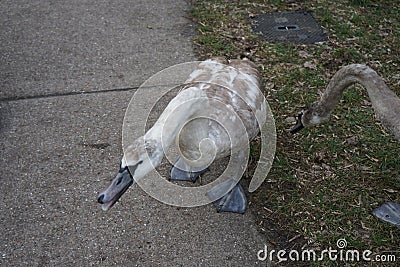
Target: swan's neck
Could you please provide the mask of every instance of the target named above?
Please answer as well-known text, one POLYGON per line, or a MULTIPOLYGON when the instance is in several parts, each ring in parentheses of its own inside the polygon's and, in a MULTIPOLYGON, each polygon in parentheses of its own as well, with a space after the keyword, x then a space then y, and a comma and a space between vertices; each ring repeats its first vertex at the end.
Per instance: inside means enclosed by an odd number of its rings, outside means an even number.
POLYGON ((353 84, 358 83, 365 87, 367 91, 374 109, 378 117, 396 136, 400 141, 400 100, 396 94, 390 90, 380 76, 373 70, 367 66, 359 64, 354 64, 341 68, 331 80, 327 88, 323 94, 320 100, 312 105, 312 111, 313 115, 310 119, 310 124, 316 124, 328 118, 331 113, 340 100, 344 90, 353 84))
POLYGON ((194 118, 201 109, 207 108, 208 101, 205 92, 198 88, 191 87, 182 91, 174 98, 173 98, 154 125, 148 131, 144 136, 145 140, 153 140, 165 151, 174 141, 182 128, 190 119, 194 118))

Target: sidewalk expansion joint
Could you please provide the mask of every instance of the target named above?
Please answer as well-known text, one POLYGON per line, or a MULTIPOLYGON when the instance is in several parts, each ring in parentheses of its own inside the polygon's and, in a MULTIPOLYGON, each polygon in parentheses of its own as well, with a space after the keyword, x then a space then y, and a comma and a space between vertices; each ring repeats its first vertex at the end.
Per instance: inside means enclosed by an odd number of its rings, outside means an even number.
POLYGON ((72 96, 79 95, 83 95, 96 94, 114 92, 121 92, 133 90, 136 90, 140 87, 127 87, 125 88, 117 88, 101 90, 83 91, 65 92, 53 93, 37 95, 33 95, 17 96, 8 97, 0 98, 0 102, 6 102, 23 100, 38 99, 56 97, 72 96))

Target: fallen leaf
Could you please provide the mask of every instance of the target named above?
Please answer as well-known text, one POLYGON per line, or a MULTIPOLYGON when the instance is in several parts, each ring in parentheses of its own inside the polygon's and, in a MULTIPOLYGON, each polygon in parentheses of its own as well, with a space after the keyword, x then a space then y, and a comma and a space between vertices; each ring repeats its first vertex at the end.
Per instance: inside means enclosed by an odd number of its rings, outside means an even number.
POLYGON ((268 89, 273 89, 275 86, 276 85, 272 82, 268 82, 265 84, 265 88, 268 89))
POLYGON ((358 136, 354 135, 355 136, 352 136, 346 139, 346 143, 350 144, 351 145, 357 145, 359 141, 359 140, 358 136))
POLYGON ((396 193, 399 191, 392 189, 384 189, 382 190, 388 193, 396 193))
POLYGON ((309 55, 306 51, 301 50, 303 51, 299 51, 299 53, 298 53, 300 57, 305 58, 309 58, 310 57, 310 53, 309 55))
POLYGON ((296 118, 292 117, 287 117, 284 121, 289 124, 292 124, 296 122, 296 118))
POLYGON ((306 68, 316 70, 317 68, 315 63, 311 61, 308 61, 306 62, 302 65, 306 68))

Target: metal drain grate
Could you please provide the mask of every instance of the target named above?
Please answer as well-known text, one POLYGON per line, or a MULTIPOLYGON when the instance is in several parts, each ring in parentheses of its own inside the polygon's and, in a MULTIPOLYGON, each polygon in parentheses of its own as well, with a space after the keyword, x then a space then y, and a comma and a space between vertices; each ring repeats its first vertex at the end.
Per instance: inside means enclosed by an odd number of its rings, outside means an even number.
POLYGON ((261 32, 264 39, 269 42, 290 42, 295 43, 310 44, 327 40, 327 35, 319 25, 310 12, 304 11, 293 11, 291 12, 279 12, 262 14, 254 17, 253 20, 256 22, 251 26, 256 33, 261 32))

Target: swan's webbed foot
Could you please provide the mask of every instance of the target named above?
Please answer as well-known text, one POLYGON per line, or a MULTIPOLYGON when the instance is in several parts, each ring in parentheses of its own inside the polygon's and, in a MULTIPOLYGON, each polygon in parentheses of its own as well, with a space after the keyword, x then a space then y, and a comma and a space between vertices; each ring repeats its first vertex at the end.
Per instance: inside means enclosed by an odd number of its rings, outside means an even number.
POLYGON ((186 165, 184 161, 180 159, 178 159, 178 160, 171 169, 170 172, 170 180, 183 181, 190 181, 194 183, 200 176, 209 170, 209 168, 194 168, 187 165, 186 165))
POLYGON ((382 205, 374 210, 373 213, 374 215, 383 221, 385 221, 394 225, 395 225, 400 228, 400 204, 393 202, 387 202, 382 205))
MULTIPOLYGON (((214 201, 213 204, 216 206, 217 212, 231 212, 243 214, 246 210, 247 206, 247 199, 243 188, 238 182, 231 190, 222 197, 214 201)), ((206 195, 211 199, 216 199, 213 197, 226 188, 226 186, 232 183, 232 180, 228 180, 212 189, 206 195)))
POLYGON ((206 169, 199 171, 184 171, 174 166, 171 168, 170 175, 170 180, 183 181, 190 181, 194 183, 200 176, 209 170, 207 167, 206 169))

